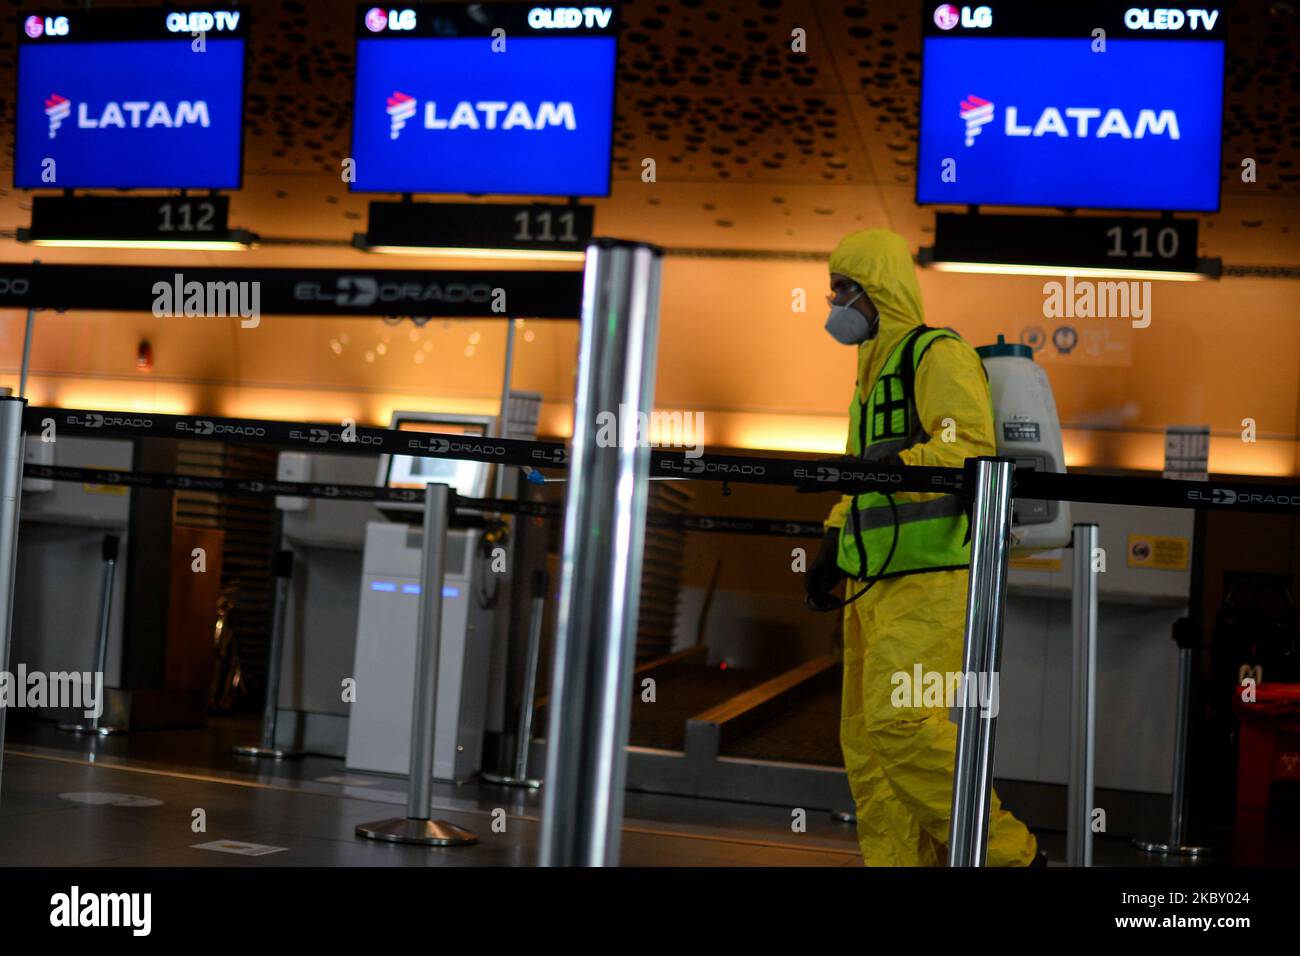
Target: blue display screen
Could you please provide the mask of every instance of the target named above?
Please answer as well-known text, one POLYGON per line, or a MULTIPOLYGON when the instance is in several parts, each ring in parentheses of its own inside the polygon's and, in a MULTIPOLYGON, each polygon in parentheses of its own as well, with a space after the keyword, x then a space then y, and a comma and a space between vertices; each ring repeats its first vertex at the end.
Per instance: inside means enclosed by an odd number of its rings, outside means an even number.
POLYGON ((1219 205, 1224 46, 1219 40, 1111 40, 1103 52, 1094 52, 1089 39, 960 37, 925 38, 917 184, 917 202, 1213 212, 1219 205))
POLYGON ((17 123, 14 182, 17 188, 239 188, 241 177, 244 39, 207 39, 205 52, 193 52, 188 39, 19 45, 17 123))
POLYGON ((603 196, 609 193, 616 41, 610 36, 511 38, 505 52, 494 52, 487 38, 404 38, 400 40, 359 39, 357 46, 352 155, 356 162, 354 190, 368 192, 476 193, 526 195, 603 196))

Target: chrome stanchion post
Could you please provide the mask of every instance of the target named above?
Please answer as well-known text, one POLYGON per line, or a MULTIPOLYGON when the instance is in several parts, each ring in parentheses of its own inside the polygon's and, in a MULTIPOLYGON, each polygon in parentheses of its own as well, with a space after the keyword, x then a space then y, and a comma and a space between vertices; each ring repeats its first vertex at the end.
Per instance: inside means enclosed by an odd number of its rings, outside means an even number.
POLYGON ((478 842, 475 834, 445 821, 430 820, 437 688, 441 645, 442 605, 447 535, 450 513, 449 486, 429 483, 426 488, 421 565, 420 601, 417 622, 417 647, 414 686, 411 746, 406 816, 358 825, 355 832, 358 836, 387 842, 429 845, 465 845, 478 842))
POLYGON ((989 705, 999 690, 996 682, 1000 661, 1012 514, 1013 461, 999 458, 980 458, 967 461, 966 484, 972 497, 971 550, 963 659, 963 694, 960 702, 948 850, 948 866, 984 866, 987 848, 987 831, 991 804, 996 707, 984 712, 980 699, 981 686, 987 690, 989 705))
POLYGON ((237 755, 278 759, 301 756, 295 752, 283 750, 276 747, 277 713, 283 643, 292 581, 293 551, 281 550, 273 556, 272 569, 275 586, 271 638, 268 651, 266 684, 260 742, 256 745, 237 745, 232 748, 237 755))
POLYGON ((1208 853, 1211 848, 1207 846, 1188 845, 1184 843, 1185 830, 1187 749, 1190 727, 1190 704, 1194 649, 1197 638, 1192 622, 1183 617, 1174 624, 1174 636, 1179 648, 1178 706, 1174 742, 1170 820, 1170 836, 1166 843, 1136 839, 1133 844, 1144 852, 1195 857, 1208 853))
MULTIPOLYGON (((111 624, 115 572, 121 539, 116 535, 110 534, 103 537, 102 545, 103 575, 94 673, 101 676, 101 698, 106 694, 106 682, 103 677, 106 671, 108 643, 111 624)), ((101 715, 93 716, 88 723, 74 722, 58 723, 58 729, 70 732, 107 736, 126 732, 124 727, 100 723, 105 700, 101 699, 100 704, 101 715)))
MULTIPOLYGON (((497 438, 508 438, 511 383, 513 370, 515 341, 515 319, 508 319, 506 328, 504 365, 500 409, 495 428, 497 438)), ((500 499, 503 494, 506 469, 504 465, 497 464, 493 478, 494 497, 500 499)))
POLYGON ((547 578, 545 570, 539 570, 533 574, 529 636, 523 698, 521 702, 517 734, 517 744, 515 780, 522 785, 533 787, 540 786, 541 781, 528 778, 527 774, 535 700, 535 685, 539 662, 547 578))
MULTIPOLYGON (((19 519, 20 515, 22 474, 24 455, 24 432, 23 415, 27 402, 21 398, 0 395, 0 670, 8 673, 19 519)), ((6 708, 0 706, 0 779, 2 779, 6 708)))
POLYGON ((1099 545, 1099 527, 1094 524, 1079 523, 1073 526, 1073 569, 1071 603, 1073 657, 1070 715, 1070 764, 1068 786, 1067 838, 1067 865, 1091 867, 1093 851, 1091 818, 1094 796, 1096 650, 1098 623, 1097 575, 1093 557, 1099 545))
MULTIPOLYGON (((18 391, 18 396, 25 399, 27 395, 27 386, 29 374, 31 350, 34 336, 35 307, 29 306, 27 311, 20 371, 20 379, 18 391)), ((33 263, 38 266, 39 261, 33 263)))
POLYGON ((485 773, 481 775, 485 781, 495 784, 536 789, 542 785, 542 780, 527 775, 536 693, 536 680, 539 663, 545 600, 548 578, 546 570, 537 570, 532 574, 528 645, 526 649, 526 665, 518 718, 516 726, 516 748, 513 774, 495 774, 485 773))
POLYGON ((569 487, 565 506, 555 658, 550 701, 540 855, 542 865, 618 865, 634 651, 648 490, 649 449, 636 426, 652 409, 662 251, 646 244, 595 239, 586 252, 569 487), (619 421, 617 447, 599 447, 596 438, 610 415, 619 421))

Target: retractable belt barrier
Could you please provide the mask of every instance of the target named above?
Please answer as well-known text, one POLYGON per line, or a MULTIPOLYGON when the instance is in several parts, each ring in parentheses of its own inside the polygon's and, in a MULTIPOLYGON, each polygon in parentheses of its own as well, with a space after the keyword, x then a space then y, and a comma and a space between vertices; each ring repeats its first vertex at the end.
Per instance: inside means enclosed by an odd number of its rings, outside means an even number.
MULTIPOLYGON (((28 435, 38 435, 53 427, 53 432, 107 438, 163 438, 257 444, 330 453, 370 455, 393 454, 441 459, 468 460, 532 468, 565 468, 568 464, 568 448, 556 442, 447 435, 358 426, 60 408, 28 407, 23 422, 28 435)), ((918 466, 889 466, 848 458, 812 459, 706 454, 692 457, 684 451, 652 449, 650 464, 651 477, 789 486, 803 492, 901 492, 961 493, 970 486, 965 469, 918 466)), ((1013 472, 1013 497, 1127 505, 1300 515, 1300 486, 1249 482, 1201 481, 1046 473, 1019 469, 1013 472)), ((321 493, 274 491, 267 493, 366 500, 420 501, 420 492, 358 486, 320 485, 321 493)), ((734 530, 738 532, 805 535, 804 529, 788 530, 799 522, 772 521, 770 530, 750 530, 743 525, 768 519, 695 519, 738 523, 735 528, 698 528, 694 530, 734 530)), ((272 482, 246 482, 229 493, 261 494, 250 486, 272 482)), ((190 476, 151 476, 162 480, 221 481, 190 476)), ((505 502, 495 501, 487 510, 506 511, 505 502)))
MULTIPOLYGON (((25 464, 22 477, 27 478, 146 489, 196 491, 248 497, 293 497, 326 499, 340 501, 418 503, 424 500, 424 489, 397 489, 374 486, 327 483, 305 483, 276 480, 226 478, 159 473, 148 473, 66 466, 49 466, 25 464)), ((705 516, 651 511, 647 516, 647 526, 702 532, 731 533, 793 537, 820 537, 824 526, 819 522, 728 516, 705 516)), ((453 511, 466 510, 497 514, 501 513, 550 518, 560 517, 562 510, 558 504, 491 498, 473 498, 450 492, 453 511)))

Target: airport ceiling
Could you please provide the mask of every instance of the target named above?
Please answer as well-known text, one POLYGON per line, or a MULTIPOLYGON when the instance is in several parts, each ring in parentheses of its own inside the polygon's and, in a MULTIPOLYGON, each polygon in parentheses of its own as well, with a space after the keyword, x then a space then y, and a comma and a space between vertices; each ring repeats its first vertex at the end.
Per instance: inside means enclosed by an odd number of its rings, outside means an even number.
MULTIPOLYGON (((612 197, 598 201, 597 232, 649 239, 674 249, 767 257, 825 253, 845 230, 887 224, 923 245, 933 214, 913 204, 921 4, 913 0, 634 0, 623 5, 612 197), (806 30, 807 54, 790 53, 791 30, 806 30), (642 163, 655 158, 657 183, 642 183, 642 163)), ((353 10, 352 0, 268 0, 242 5, 255 14, 250 53, 244 190, 232 202, 232 221, 276 243, 342 247, 364 226, 367 197, 349 195, 338 171, 349 150, 353 10)), ((1296 29, 1297 3, 1286 0, 1245 0, 1230 8, 1223 175, 1223 211, 1205 218, 1202 253, 1221 256, 1230 264, 1300 266, 1300 142, 1300 30, 1296 29), (1258 182, 1241 182, 1241 162, 1249 156, 1258 162, 1258 182)), ((7 188, 11 180, 15 39, 9 28, 0 33, 1 229, 6 236, 28 221, 29 196, 7 188)), ((6 23, 15 23, 20 3, 6 0, 6 23)), ((75 10, 81 3, 63 2, 42 5, 75 10)), ((155 5, 112 2, 97 7, 155 5)))

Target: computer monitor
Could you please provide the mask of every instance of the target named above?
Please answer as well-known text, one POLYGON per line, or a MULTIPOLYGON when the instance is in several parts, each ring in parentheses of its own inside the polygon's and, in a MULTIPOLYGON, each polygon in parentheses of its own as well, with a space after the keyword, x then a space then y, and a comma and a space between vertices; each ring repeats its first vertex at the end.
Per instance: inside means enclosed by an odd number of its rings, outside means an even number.
POLYGON ((348 186, 354 192, 575 196, 607 196, 610 191, 618 27, 615 5, 544 7, 528 3, 412 3, 398 10, 362 5, 357 10, 351 157, 357 162, 348 186))
MULTIPOLYGON (((488 463, 459 459, 424 457, 412 455, 384 455, 379 462, 378 484, 386 487, 420 489, 430 482, 448 484, 457 494, 468 497, 483 497, 486 493, 490 467, 488 463)), ((494 420, 493 416, 397 411, 391 417, 390 427, 399 431, 444 436, 453 441, 457 438, 481 438, 490 434, 494 420)), ((380 505, 382 510, 420 510, 423 505, 385 502, 380 505)))
POLYGON ((156 8, 62 10, 58 15, 35 11, 19 17, 13 177, 15 188, 238 189, 241 184, 244 119, 245 49, 249 33, 248 12, 237 8, 209 11, 156 8), (195 51, 195 36, 204 38, 203 50, 195 51))
POLYGON ((925 3, 922 10, 922 59, 915 201, 922 204, 1021 206, 1060 208, 1215 212, 1219 209, 1223 163, 1224 85, 1228 10, 1167 5, 1152 9, 1114 0, 1093 0, 1087 4, 1020 0, 1003 0, 996 4, 976 6, 925 3))

